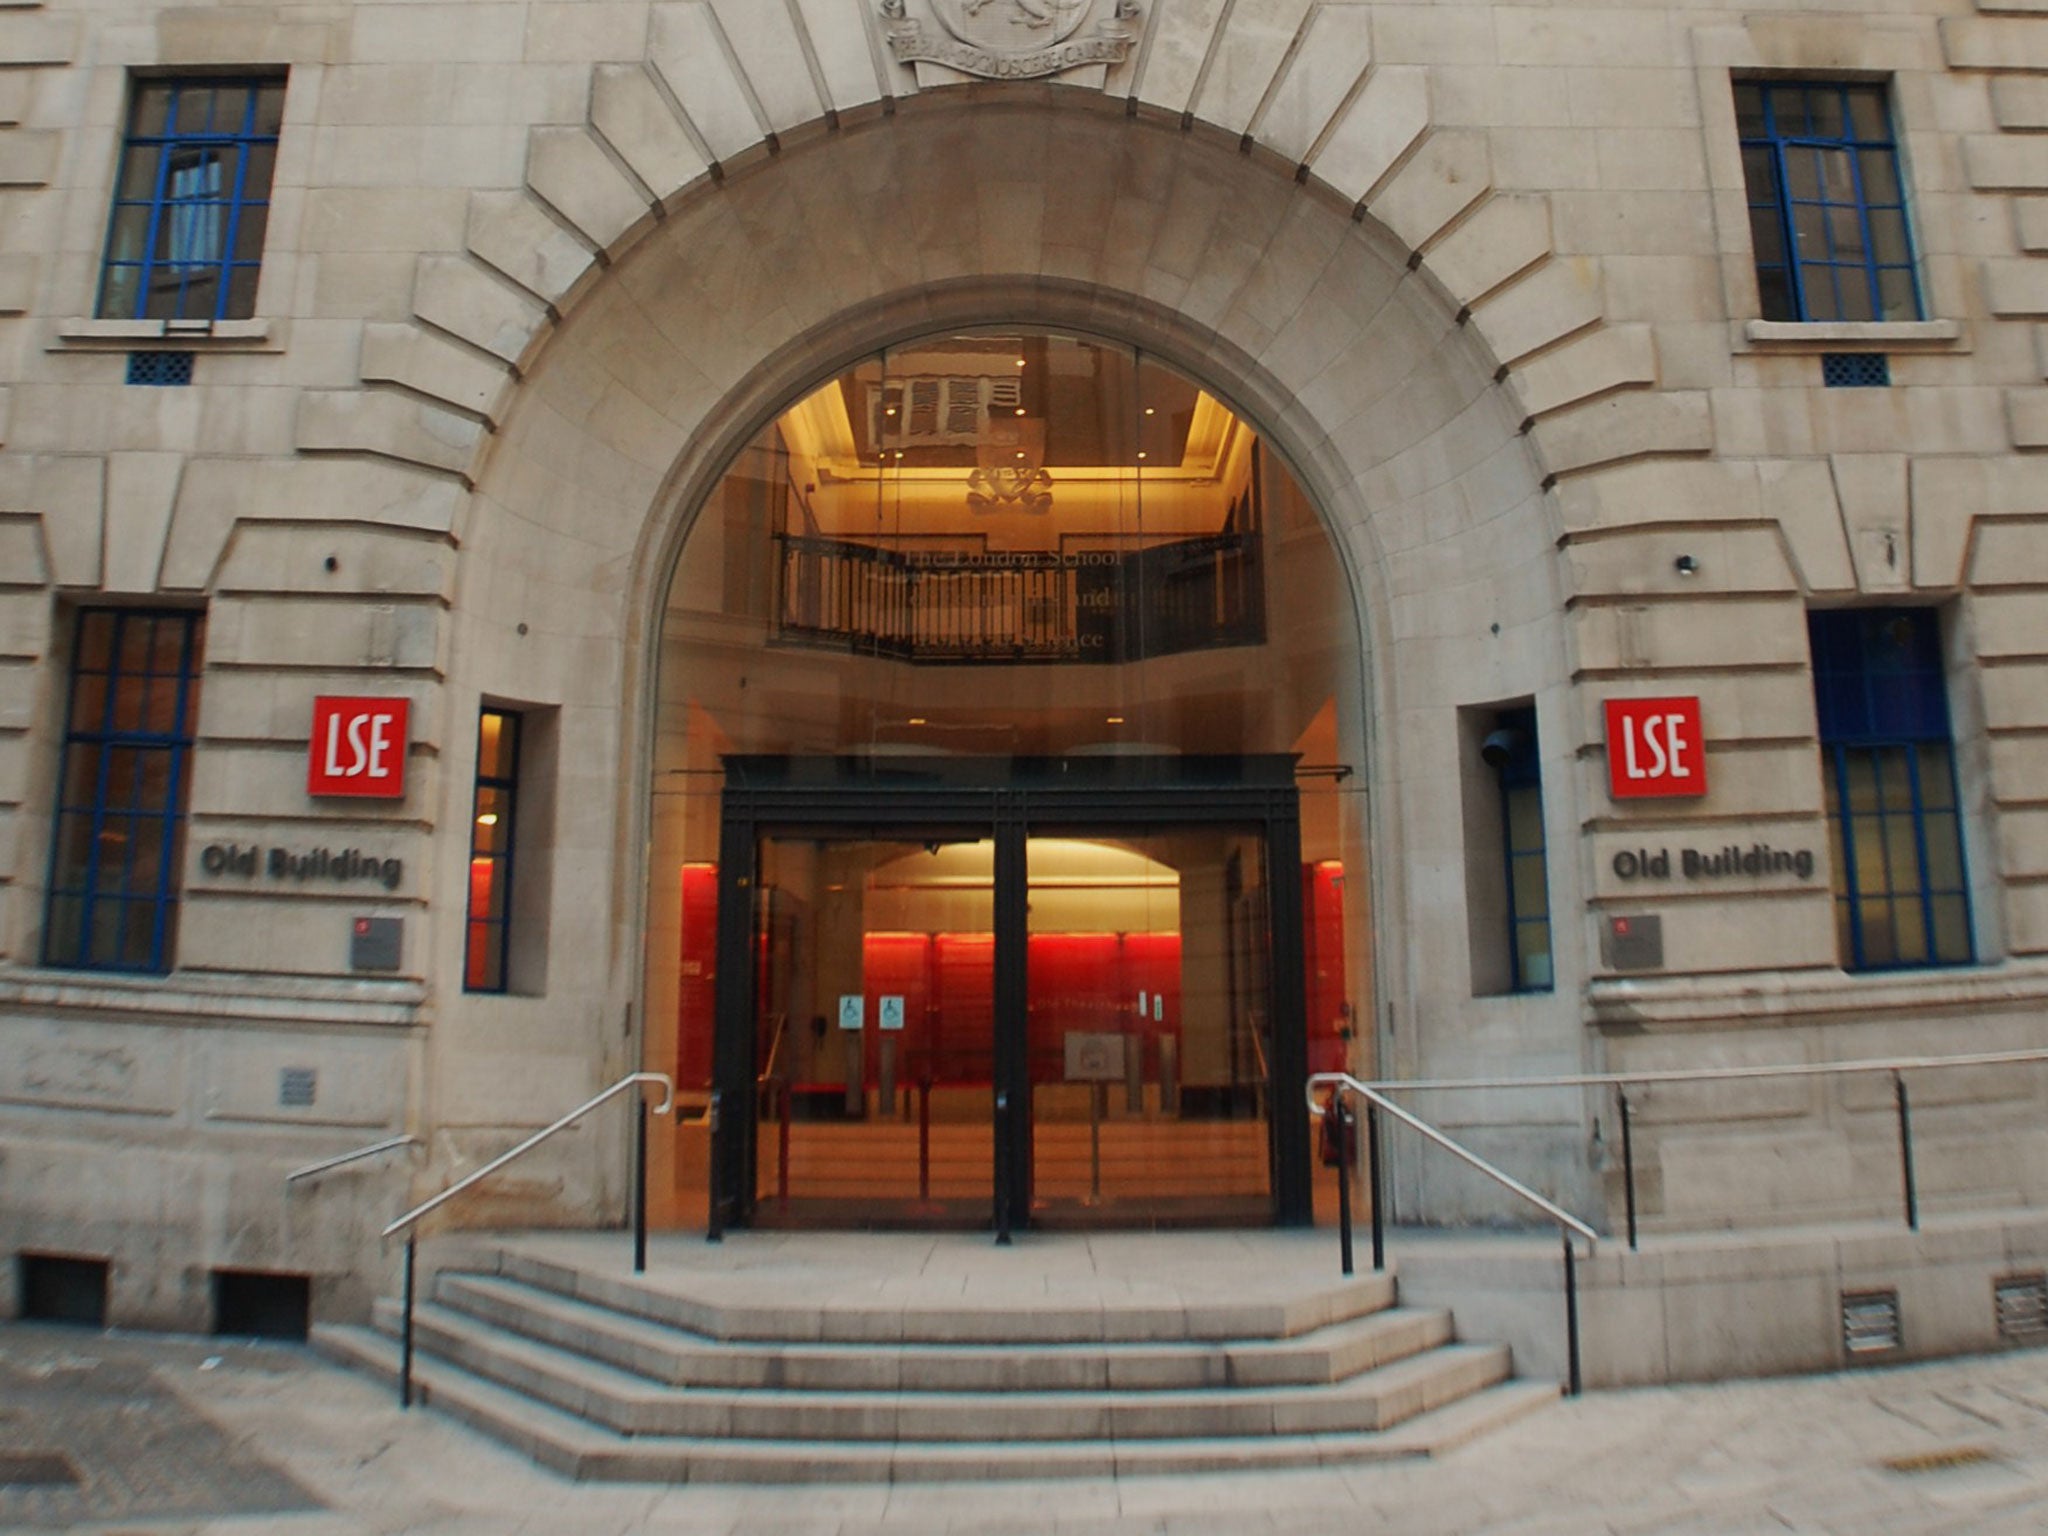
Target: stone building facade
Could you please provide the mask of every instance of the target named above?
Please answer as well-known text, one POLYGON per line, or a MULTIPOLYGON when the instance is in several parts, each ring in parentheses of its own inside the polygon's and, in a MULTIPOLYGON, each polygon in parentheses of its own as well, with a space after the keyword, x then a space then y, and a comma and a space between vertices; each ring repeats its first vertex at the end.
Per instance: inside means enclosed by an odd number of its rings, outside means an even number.
MULTIPOLYGON (((991 708, 1161 708, 1132 746, 1006 725, 1039 763, 1216 757, 1216 700, 1284 692, 1286 623, 1319 623, 1330 711, 1221 748, 1297 759, 1303 856, 1349 876, 1321 951, 1343 962, 1335 995, 1279 984, 1240 1027, 1259 1062, 1201 1101, 1269 1125, 1274 1207, 1309 1155, 1291 1067, 1434 1079, 1855 1059, 2048 1045, 2048 20, 2032 0, 1706 5, 1265 0, 449 0, 359 4, 8 0, 0 24, 0 1249, 104 1262, 113 1320, 201 1326, 218 1270, 311 1275, 315 1311, 357 1311, 386 1275, 376 1231, 399 1210, 633 1069, 679 1073, 687 1099, 773 1075, 777 1037, 711 1029, 686 870, 719 865, 742 753, 878 764, 895 753, 981 772, 991 708), (955 335, 1059 352, 1077 337, 1170 372, 1250 431, 1311 517, 1269 521, 1263 637, 1220 682, 1184 656, 1061 669, 985 655, 929 666, 839 637, 832 672, 748 603, 725 476, 823 385, 955 335), (312 793, 308 773, 368 764, 318 700, 405 702, 395 796, 312 793), (723 629, 675 616, 708 506, 724 511, 723 629), (425 1149, 285 1193, 291 1167, 406 1132, 425 1149), (479 840, 480 786, 518 796, 508 847, 479 840), (519 764, 493 773, 479 711, 517 720, 519 764), (1834 646, 1848 681, 1817 704, 1815 656, 1834 646), (1537 785, 1531 888, 1517 785, 1537 785), (965 751, 914 732, 959 719, 965 751)), ((1893 1198, 1888 1084, 1653 1092, 1639 1108, 1646 1214, 1671 1225, 1866 1215, 1893 1198)), ((1996 1207, 2040 1199, 2046 1074, 2027 1067, 1945 1075, 1923 1093, 1921 1171, 1928 1198, 1996 1207)), ((1614 1219, 1611 1106, 1596 1093, 1441 1093, 1418 1108, 1573 1209, 1614 1219)), ((629 1172, 623 1121, 602 1117, 470 1207, 466 1222, 618 1223, 629 1172)), ((1405 1155, 1392 1197, 1405 1215, 1448 1222, 1500 1214, 1477 1187, 1405 1155)), ((707 1132, 659 1123, 653 1155, 670 1220, 701 1220, 707 1132)), ((809 1086, 830 1085, 824 999, 874 991, 823 977, 774 1030, 817 1029, 809 1086)), ((1160 1116, 1196 1085, 1153 1042, 1128 1103, 1160 1116)), ((775 945, 719 929, 722 986, 775 945)), ((765 1171, 774 1106, 729 1150, 765 1171)))

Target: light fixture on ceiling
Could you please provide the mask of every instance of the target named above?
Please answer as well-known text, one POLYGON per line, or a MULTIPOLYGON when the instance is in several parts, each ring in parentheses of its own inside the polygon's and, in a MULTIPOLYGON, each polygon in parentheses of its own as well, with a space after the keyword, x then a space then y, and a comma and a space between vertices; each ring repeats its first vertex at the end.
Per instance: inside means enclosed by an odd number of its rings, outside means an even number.
POLYGON ((1674 562, 1674 568, 1679 576, 1689 578, 1697 575, 1700 568, 1699 563, 1694 556, 1687 554, 1680 554, 1674 562))

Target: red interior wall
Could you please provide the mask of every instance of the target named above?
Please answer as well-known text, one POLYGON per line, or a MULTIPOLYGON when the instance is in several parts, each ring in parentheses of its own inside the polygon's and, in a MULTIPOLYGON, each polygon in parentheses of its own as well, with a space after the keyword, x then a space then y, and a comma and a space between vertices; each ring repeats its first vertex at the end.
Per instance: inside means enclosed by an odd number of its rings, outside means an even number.
POLYGON ((1305 994, 1310 1072, 1343 1071, 1346 1065, 1345 1041, 1340 1032, 1350 1023, 1344 1012, 1348 996, 1344 942, 1342 863, 1337 861, 1323 861, 1303 867, 1305 994))
POLYGON ((713 1043, 717 909, 717 868, 715 864, 691 863, 681 867, 681 926, 677 1026, 678 1030, 677 1083, 682 1089, 701 1090, 710 1087, 713 1043))

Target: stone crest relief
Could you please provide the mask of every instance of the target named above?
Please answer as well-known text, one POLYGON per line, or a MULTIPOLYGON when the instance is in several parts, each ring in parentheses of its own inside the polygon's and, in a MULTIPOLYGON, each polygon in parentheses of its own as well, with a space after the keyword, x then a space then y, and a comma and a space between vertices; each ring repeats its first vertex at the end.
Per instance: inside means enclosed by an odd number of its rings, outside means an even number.
POLYGON ((939 25, 935 28, 909 13, 909 0, 880 0, 883 27, 896 61, 905 64, 928 62, 984 78, 1017 80, 1041 77, 1091 65, 1113 65, 1123 61, 1136 38, 1139 10, 1136 0, 924 0, 939 25), (1083 30, 1092 12, 1103 12, 1093 26, 1083 30))

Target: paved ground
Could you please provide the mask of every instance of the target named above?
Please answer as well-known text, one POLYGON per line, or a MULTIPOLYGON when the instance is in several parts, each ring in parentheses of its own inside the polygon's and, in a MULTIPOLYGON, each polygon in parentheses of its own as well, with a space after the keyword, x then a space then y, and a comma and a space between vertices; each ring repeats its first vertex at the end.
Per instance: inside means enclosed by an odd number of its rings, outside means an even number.
POLYGON ((1436 1463, 1329 1471, 1106 1482, 778 1489, 570 1485, 431 1412, 400 1413, 387 1393, 294 1347, 0 1325, 0 1528, 157 1536, 271 1532, 284 1536, 359 1536, 363 1533, 749 1533, 758 1536, 842 1536, 902 1532, 1217 1533, 1488 1533, 1492 1536, 1722 1536, 1965 1532, 2001 1536, 2048 1531, 2048 1351, 1790 1381, 1598 1394, 1556 1405, 1436 1463), (22 1483, 57 1471, 49 1452, 68 1458, 76 1484, 22 1483))

